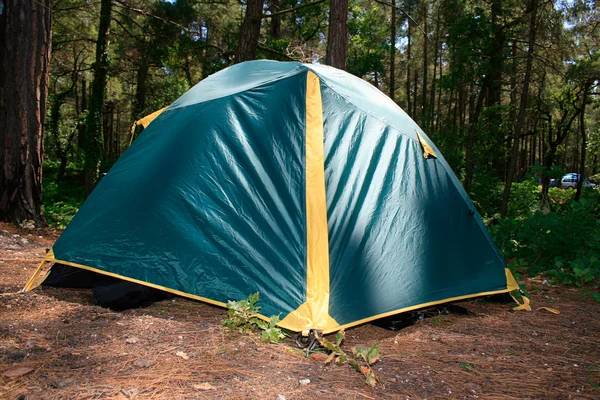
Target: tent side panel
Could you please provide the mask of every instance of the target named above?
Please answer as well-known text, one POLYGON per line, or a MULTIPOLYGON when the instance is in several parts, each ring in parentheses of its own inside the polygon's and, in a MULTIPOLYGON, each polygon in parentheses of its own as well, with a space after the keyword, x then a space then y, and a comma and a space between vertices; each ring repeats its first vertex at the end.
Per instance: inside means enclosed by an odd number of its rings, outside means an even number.
POLYGON ((343 98, 326 86, 322 86, 324 108, 326 185, 329 230, 331 281, 330 314, 339 324, 343 325, 413 306, 458 297, 507 289, 504 264, 470 206, 465 200, 439 159, 425 159, 420 142, 401 134, 395 129, 347 104, 343 98))
POLYGON ((100 183, 54 246, 55 258, 220 302, 245 298, 252 293, 260 291, 262 314, 290 313, 306 301, 306 253, 304 150, 306 73, 297 75, 231 96, 166 111, 138 138, 100 183))

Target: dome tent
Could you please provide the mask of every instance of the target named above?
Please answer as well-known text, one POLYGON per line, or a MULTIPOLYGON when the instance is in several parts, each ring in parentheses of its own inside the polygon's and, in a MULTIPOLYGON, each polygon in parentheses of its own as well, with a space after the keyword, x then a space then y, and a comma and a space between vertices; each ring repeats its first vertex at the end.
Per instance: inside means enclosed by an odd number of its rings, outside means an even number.
POLYGON ((393 101, 365 81, 328 66, 268 61, 254 61, 235 65, 206 78, 173 103, 149 125, 101 181, 52 248, 24 290, 32 290, 46 261, 123 279, 222 306, 229 300, 239 300, 259 291, 263 316, 282 314, 279 326, 295 331, 316 330, 327 333, 382 317, 434 304, 483 295, 508 292, 518 288, 473 205, 443 157, 421 129, 393 101))

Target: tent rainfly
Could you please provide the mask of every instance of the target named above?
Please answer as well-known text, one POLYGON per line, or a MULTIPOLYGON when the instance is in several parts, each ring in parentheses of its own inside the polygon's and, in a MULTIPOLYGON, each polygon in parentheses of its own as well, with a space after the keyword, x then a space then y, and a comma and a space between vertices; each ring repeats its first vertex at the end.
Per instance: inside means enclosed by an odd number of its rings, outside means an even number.
POLYGON ((25 287, 26 292, 39 284, 52 263, 88 270, 222 306, 259 291, 263 316, 281 314, 280 326, 296 332, 314 330, 324 334, 397 313, 451 301, 519 289, 476 210, 440 152, 414 121, 388 97, 362 79, 331 67, 290 62, 254 61, 232 66, 201 81, 157 116, 98 184, 25 287))

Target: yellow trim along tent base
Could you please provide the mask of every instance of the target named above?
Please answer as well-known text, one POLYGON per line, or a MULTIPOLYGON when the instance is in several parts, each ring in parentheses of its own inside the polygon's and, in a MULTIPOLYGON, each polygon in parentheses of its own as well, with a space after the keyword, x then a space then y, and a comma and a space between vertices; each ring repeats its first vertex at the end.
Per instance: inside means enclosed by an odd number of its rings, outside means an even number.
POLYGON ((484 295, 509 292, 519 289, 466 193, 437 148, 408 115, 375 87, 345 72, 327 66, 257 60, 233 66, 204 79, 154 118, 97 186, 24 288, 29 292, 45 279, 80 284, 84 274, 111 276, 221 306, 259 291, 263 317, 280 314, 282 327, 295 331, 315 330, 326 333, 417 308, 484 295), (44 265, 55 263, 48 273, 44 265))

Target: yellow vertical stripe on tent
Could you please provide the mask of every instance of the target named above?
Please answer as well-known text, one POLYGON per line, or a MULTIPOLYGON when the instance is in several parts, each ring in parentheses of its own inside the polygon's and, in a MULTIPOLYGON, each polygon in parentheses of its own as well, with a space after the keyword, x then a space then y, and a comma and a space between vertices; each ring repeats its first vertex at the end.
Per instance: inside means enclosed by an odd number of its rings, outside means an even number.
POLYGON ((325 190, 324 135, 322 101, 319 78, 312 72, 308 70, 307 77, 306 99, 305 166, 306 194, 306 222, 307 240, 306 245, 307 253, 306 266, 307 270, 306 293, 306 302, 280 322, 280 326, 295 330, 315 329, 324 330, 339 326, 329 315, 330 278, 329 273, 329 251, 326 198, 325 190))
POLYGON ((319 78, 310 70, 307 75, 306 110, 306 218, 307 240, 307 305, 314 324, 319 327, 327 324, 329 301, 329 251, 324 164, 324 135, 322 101, 319 78))

